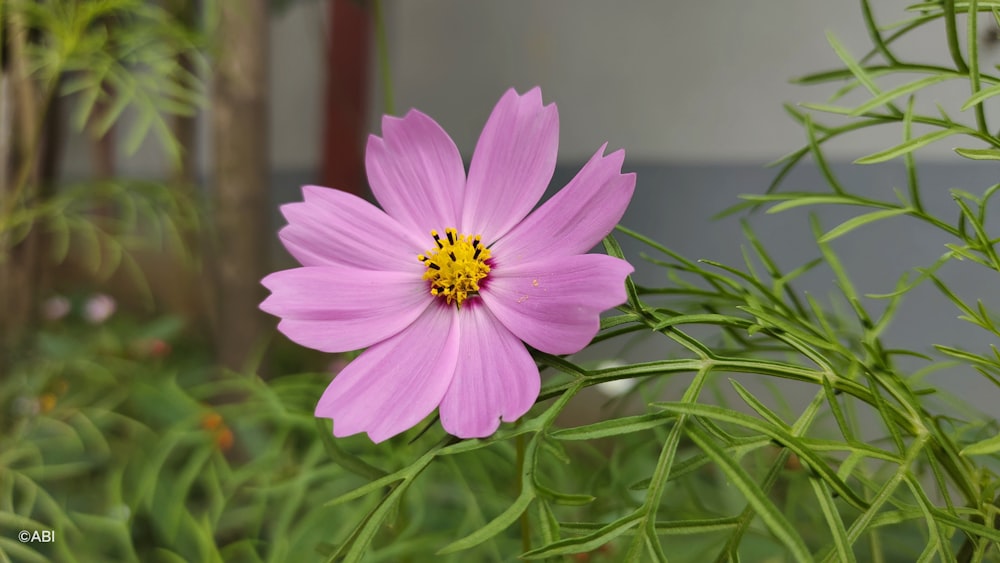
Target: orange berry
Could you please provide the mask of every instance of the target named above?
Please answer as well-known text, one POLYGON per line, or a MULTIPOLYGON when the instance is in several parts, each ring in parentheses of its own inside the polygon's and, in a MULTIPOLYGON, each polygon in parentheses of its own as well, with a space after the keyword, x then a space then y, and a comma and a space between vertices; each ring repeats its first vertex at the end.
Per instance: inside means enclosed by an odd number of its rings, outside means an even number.
POLYGON ((220 450, 227 451, 233 446, 234 440, 234 435, 229 428, 224 427, 215 435, 215 441, 220 450))
POLYGON ((207 430, 214 430, 222 426, 223 422, 222 416, 215 412, 211 412, 203 415, 201 423, 202 427, 207 430))

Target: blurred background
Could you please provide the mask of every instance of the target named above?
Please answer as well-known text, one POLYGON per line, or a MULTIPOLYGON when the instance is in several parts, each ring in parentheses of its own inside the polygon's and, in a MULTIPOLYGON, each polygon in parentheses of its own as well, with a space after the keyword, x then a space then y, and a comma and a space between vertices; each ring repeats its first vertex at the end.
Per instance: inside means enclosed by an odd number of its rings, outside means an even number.
MULTIPOLYGON (((278 244, 279 204, 297 200, 302 184, 322 184, 368 197, 362 162, 365 137, 380 133, 380 116, 419 108, 443 125, 468 161, 485 119, 505 89, 541 86, 545 101, 559 105, 561 157, 550 193, 564 185, 603 142, 626 151, 625 170, 638 172, 636 195, 622 223, 691 258, 743 264, 741 218, 746 219, 781 266, 790 271, 819 255, 804 211, 712 218, 748 193, 763 193, 776 175, 766 164, 806 144, 804 128, 789 117, 782 103, 824 102, 832 89, 791 83, 794 77, 842 65, 825 34, 831 33, 857 58, 872 46, 857 3, 789 0, 666 2, 396 0, 378 4, 353 0, 111 0, 95 2, 5 0, 2 6, 3 79, 0 89, 0 220, 0 364, 6 412, 0 431, 23 444, 31 417, 89 403, 66 390, 93 385, 120 386, 116 373, 165 378, 122 393, 113 407, 157 431, 179 420, 229 461, 246 460, 286 444, 287 432, 252 441, 266 432, 238 427, 231 405, 270 391, 225 379, 240 372, 269 378, 305 371, 321 372, 315 387, 346 361, 299 349, 274 331, 277 320, 258 312, 264 274, 296 265, 278 244), (156 408, 165 410, 154 424, 142 417, 156 408), (224 382, 211 389, 198 387, 204 381, 224 382)), ((888 219, 834 243, 861 293, 890 293, 902 273, 935 262, 948 240, 919 224, 888 219)), ((935 342, 988 352, 987 334, 958 320, 954 306, 928 285, 915 290, 885 340, 896 347, 928 351, 935 342)), ((851 161, 901 142, 899 129, 886 126, 824 147, 843 184, 885 199, 906 182, 902 162, 860 167, 851 161)), ((919 165, 929 210, 955 214, 949 188, 978 192, 997 181, 993 165, 957 159, 946 139, 922 150, 919 165)), ((592 347, 580 361, 635 361, 669 356, 673 351, 640 340, 592 347)), ((943 29, 928 27, 906 37, 897 48, 920 62, 948 62, 943 29)), ((955 395, 988 412, 997 404, 982 379, 969 373, 941 372, 938 381, 955 395)), ((998 295, 983 271, 950 264, 940 275, 963 297, 988 300, 998 295)), ((136 496, 166 503, 154 480, 163 466, 187 476, 183 450, 168 449, 160 464, 137 479, 136 496)), ((312 406, 319 395, 289 389, 297 436, 313 436, 312 406)), ((968 83, 953 81, 934 86, 920 103, 958 108, 968 96, 968 83)), ((668 285, 660 269, 642 261, 640 245, 622 240, 640 284, 668 285)), ((788 191, 824 191, 821 175, 807 163, 784 180, 788 191)), ((824 297, 835 292, 833 274, 819 267, 803 277, 799 290, 824 297)), ((983 66, 1000 62, 994 23, 982 17, 983 66)), ((905 17, 904 2, 881 2, 872 17, 885 24, 905 17)), ((823 208, 819 219, 826 229, 851 216, 849 210, 823 208)), ((857 91, 838 103, 849 106, 866 98, 857 91)), ((251 424, 267 425, 265 408, 251 424)), ((151 538, 167 533, 151 524, 151 538)))
MULTIPOLYGON (((457 0, 430 0, 423 2, 384 2, 387 40, 396 114, 415 107, 437 119, 468 157, 493 105, 505 89, 541 86, 546 100, 558 104, 561 121, 561 160, 583 163, 603 141, 626 149, 630 160, 639 163, 767 163, 802 145, 804 132, 782 109, 783 102, 823 101, 832 91, 791 84, 792 78, 841 64, 825 36, 829 31, 858 58, 871 48, 859 7, 851 3, 768 1, 750 4, 713 0, 692 3, 630 2, 618 5, 566 0, 468 3, 457 0)), ((331 55, 334 3, 322 0, 274 0, 268 18, 269 156, 275 171, 316 171, 322 161, 327 82, 334 61, 331 55)), ((357 60, 364 83, 364 130, 378 135, 384 110, 371 22, 352 21, 351 26, 362 25, 340 56, 347 61, 357 60)), ((917 60, 943 63, 949 58, 934 30, 926 29, 904 39, 900 48, 917 60)), ((896 132, 887 127, 882 136, 868 135, 829 149, 832 155, 849 161, 896 142, 896 132)), ((148 175, 162 173, 165 163, 150 145, 119 163, 123 172, 148 175)), ((83 174, 91 168, 85 149, 77 138, 66 154, 68 173, 83 174)), ((884 24, 905 18, 904 3, 877 3, 875 17, 884 24)), ((941 103, 965 102, 967 85, 955 82, 941 89, 941 103)), ((200 171, 209 164, 207 117, 203 113, 198 163, 200 171)), ((925 151, 925 158, 950 159, 950 146, 938 144, 925 151)), ((981 21, 985 42, 992 23, 981 21)))

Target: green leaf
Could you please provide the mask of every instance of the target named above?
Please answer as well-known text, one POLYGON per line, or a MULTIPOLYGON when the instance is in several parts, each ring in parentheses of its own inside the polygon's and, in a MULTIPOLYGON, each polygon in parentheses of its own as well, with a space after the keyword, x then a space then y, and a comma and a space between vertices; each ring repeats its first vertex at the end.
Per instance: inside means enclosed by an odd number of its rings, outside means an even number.
MULTIPOLYGON (((558 540, 560 533, 560 525, 547 501, 541 500, 536 504, 537 512, 536 516, 539 530, 544 541, 550 543, 558 540)), ((499 556, 496 560, 500 560, 499 556)))
POLYGON ((858 159, 854 161, 857 164, 873 164, 887 161, 912 152, 922 147, 939 140, 963 132, 962 130, 955 128, 949 128, 936 131, 911 139, 893 147, 858 159))
POLYGON ((122 143, 123 149, 126 155, 131 157, 137 152, 151 129, 157 116, 150 110, 141 110, 137 112, 135 120, 124 138, 122 143))
MULTIPOLYGON (((664 402, 650 405, 674 413, 718 420, 735 424, 765 434, 800 457, 818 477, 825 481, 847 502, 860 510, 868 509, 868 503, 847 486, 816 452, 788 430, 766 421, 732 410, 711 405, 664 402)), ((729 459, 733 457, 720 449, 729 459)))
MULTIPOLYGON (((900 201, 907 205, 912 206, 917 212, 923 212, 923 207, 919 187, 918 175, 913 152, 904 156, 904 166, 906 170, 907 178, 907 185, 909 196, 908 203, 900 193, 898 196, 900 201)), ((915 97, 911 95, 908 100, 906 110, 903 117, 903 140, 907 141, 911 139, 913 134, 912 128, 913 122, 915 97)))
POLYGON ((787 430, 788 428, 787 424, 782 421, 779 416, 765 405, 737 381, 733 379, 729 379, 730 383, 734 388, 739 396, 756 412, 770 423, 787 430))
POLYGON ((889 102, 898 97, 915 92, 931 85, 957 78, 965 78, 965 74, 946 74, 937 74, 911 82, 880 94, 851 110, 851 115, 858 116, 873 109, 877 108, 889 102))
POLYGON ((373 510, 366 514, 355 527, 344 542, 328 558, 328 563, 343 561, 348 562, 360 562, 364 556, 376 534, 382 527, 385 521, 396 509, 397 504, 403 497, 408 488, 433 460, 440 448, 440 445, 430 450, 407 467, 392 475, 387 476, 381 479, 387 479, 402 473, 405 477, 382 498, 373 510))
MULTIPOLYGON (((643 309, 643 305, 638 295, 636 286, 631 276, 627 276, 625 280, 626 292, 628 299, 628 303, 637 311, 641 312, 643 309)), ((612 234, 609 233, 602 241, 608 255, 625 260, 624 255, 619 244, 612 234)))
MULTIPOLYGON (((914 11, 921 12, 931 10, 940 10, 942 5, 940 0, 925 2, 911 5, 905 8, 908 11, 914 11)), ((992 7, 1000 7, 1000 0, 978 0, 977 5, 983 8, 992 7)), ((968 11, 971 2, 958 0, 954 4, 956 11, 968 11)))
POLYGON ((590 440, 632 433, 660 426, 674 419, 674 415, 666 415, 662 412, 642 415, 617 418, 577 427, 556 430, 548 435, 559 440, 590 440))
POLYGON ((749 320, 737 317, 725 315, 706 313, 708 314, 676 315, 660 321, 652 327, 654 331, 661 331, 669 327, 687 324, 704 324, 745 328, 752 324, 749 320))
POLYGON ((891 217, 910 213, 912 209, 906 208, 896 208, 876 211, 860 215, 843 222, 826 233, 818 241, 824 243, 831 241, 856 229, 869 223, 891 217))
POLYGON ((844 524, 827 485, 821 480, 811 479, 810 484, 815 494, 822 512, 826 520, 832 536, 835 550, 841 562, 846 563, 851 563, 856 561, 844 524))
POLYGON ((875 53, 879 53, 891 65, 898 65, 898 60, 887 45, 891 41, 891 37, 888 41, 882 36, 883 32, 875 20, 870 0, 862 0, 861 5, 866 27, 870 37, 876 48, 863 58, 862 61, 870 59, 875 53))
POLYGON ((721 517, 717 518, 700 519, 694 518, 681 520, 669 521, 659 521, 655 523, 655 529, 658 534, 663 535, 686 535, 726 531, 738 527, 738 517, 721 517))
POLYGON ((371 480, 379 479, 386 476, 386 472, 369 464, 362 459, 347 452, 341 448, 333 436, 326 419, 316 418, 317 432, 326 451, 333 461, 345 469, 362 477, 371 480))
POLYGON ((961 156, 973 160, 1000 160, 1000 149, 977 149, 955 148, 954 151, 961 156))
POLYGON ((798 104, 803 108, 815 111, 840 115, 849 116, 853 114, 853 109, 848 107, 819 103, 805 102, 798 104))
POLYGON ((27 563, 37 562, 44 563, 51 561, 48 557, 44 556, 23 544, 14 541, 5 537, 0 537, 0 556, 3 556, 4 561, 12 560, 6 558, 7 554, 15 556, 17 561, 23 561, 27 563))
POLYGON ((795 198, 783 201, 767 209, 766 213, 771 214, 782 212, 791 209, 809 205, 832 204, 857 205, 857 202, 845 197, 832 195, 826 196, 818 196, 812 197, 804 195, 795 195, 789 194, 789 196, 795 198))
POLYGON ((873 94, 878 95, 880 91, 874 82, 871 76, 847 51, 831 32, 827 32, 827 37, 828 41, 835 52, 841 60, 858 80, 862 84, 873 94))
POLYGON ((1000 530, 971 521, 960 518, 946 512, 936 509, 931 509, 930 511, 935 519, 941 523, 953 526, 967 532, 981 536, 986 539, 1000 543, 1000 530))
POLYGON ((998 84, 987 88, 980 90, 970 97, 961 107, 961 111, 965 111, 989 98, 1000 94, 1000 84, 998 84))
POLYGON ((770 202, 779 202, 767 210, 767 213, 776 213, 794 208, 808 205, 831 204, 851 205, 892 209, 897 208, 895 204, 847 194, 838 195, 819 192, 785 192, 778 194, 752 195, 742 195, 741 198, 760 204, 770 202))
POLYGON ((793 560, 802 562, 814 561, 804 541, 787 519, 737 461, 733 459, 701 430, 692 425, 687 428, 687 433, 695 444, 710 457, 740 491, 764 523, 781 543, 789 549, 793 560))
POLYGON ((1000 434, 967 446, 960 451, 960 454, 965 456, 978 455, 988 455, 1000 452, 1000 434))
POLYGON ((354 488, 347 492, 324 503, 324 506, 329 507, 345 503, 385 487, 391 486, 397 482, 406 479, 406 469, 400 471, 369 482, 362 486, 354 488))
POLYGON ((823 257, 836 277, 839 289, 848 302, 863 326, 873 324, 868 313, 865 309, 851 280, 837 256, 827 244, 820 241, 820 229, 818 219, 814 215, 811 219, 811 227, 817 239, 823 257))
POLYGON ((563 493, 550 488, 542 484, 537 481, 537 474, 533 474, 535 479, 534 486, 538 496, 551 501, 556 504, 568 506, 580 506, 588 504, 597 499, 593 495, 579 494, 563 493))
POLYGON ((635 512, 608 524, 588 535, 560 540, 524 553, 522 557, 526 559, 540 559, 560 555, 587 552, 596 549, 635 527, 641 520, 641 512, 635 512))
POLYGON ((516 500, 505 511, 481 528, 462 538, 451 543, 440 549, 437 553, 441 555, 449 554, 473 547, 495 536, 513 524, 530 505, 535 498, 535 494, 531 487, 526 486, 516 500))
POLYGON ((817 135, 817 130, 813 123, 811 116, 807 114, 803 123, 806 130, 809 148, 816 165, 832 190, 838 194, 843 195, 845 190, 836 177, 828 163, 825 155, 820 146, 820 141, 817 135))

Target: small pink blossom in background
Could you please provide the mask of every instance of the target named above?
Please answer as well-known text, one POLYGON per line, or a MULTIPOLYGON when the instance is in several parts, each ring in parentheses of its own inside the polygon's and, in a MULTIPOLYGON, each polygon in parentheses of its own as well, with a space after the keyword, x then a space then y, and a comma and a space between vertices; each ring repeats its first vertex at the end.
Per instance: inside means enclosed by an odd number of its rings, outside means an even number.
POLYGON ((133 353, 140 358, 148 358, 159 359, 167 357, 171 353, 172 349, 171 345, 165 340, 158 338, 144 338, 133 341, 131 345, 133 353))
POLYGON ((41 306, 42 317, 46 320, 51 321, 57 321, 65 317, 71 311, 71 303, 69 299, 61 295, 55 295, 44 300, 41 306))
POLYGON ((92 296, 84 303, 83 317, 88 323, 96 325, 103 323, 115 313, 117 305, 116 302, 111 296, 101 293, 92 296))
POLYGON ((260 308, 282 319, 277 328, 296 343, 330 353, 368 348, 335 376, 316 406, 315 416, 332 419, 336 437, 365 432, 378 443, 409 429, 437 409, 445 431, 464 439, 492 435, 502 421, 512 422, 528 412, 540 390, 539 371, 525 345, 554 355, 581 351, 598 332, 600 312, 625 302, 624 280, 634 268, 619 258, 585 253, 601 241, 621 219, 634 191, 635 174, 622 174, 623 150, 606 155, 602 146, 563 190, 533 211, 554 174, 560 124, 555 104, 543 105, 539 88, 522 95, 511 89, 502 96, 485 125, 466 174, 458 149, 442 128, 427 115, 413 109, 402 118, 384 117, 382 138, 372 135, 367 144, 366 165, 370 186, 382 209, 348 193, 314 186, 303 187, 304 201, 281 207, 289 225, 279 232, 285 247, 304 267, 269 274, 262 282, 272 293, 260 308))

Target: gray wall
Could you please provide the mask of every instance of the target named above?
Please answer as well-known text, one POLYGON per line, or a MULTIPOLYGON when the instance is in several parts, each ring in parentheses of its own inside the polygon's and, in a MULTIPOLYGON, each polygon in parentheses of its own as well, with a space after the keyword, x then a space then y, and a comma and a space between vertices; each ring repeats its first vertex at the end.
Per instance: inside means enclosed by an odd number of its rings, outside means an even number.
MULTIPOLYGON (((489 110, 506 88, 541 86, 546 100, 558 103, 561 117, 561 157, 565 162, 585 159, 604 141, 627 150, 629 161, 766 162, 800 145, 803 133, 784 113, 780 104, 787 101, 823 101, 832 91, 791 85, 789 78, 839 64, 824 34, 830 30, 859 58, 870 46, 857 3, 814 0, 719 0, 679 1, 517 0, 498 2, 455 0, 385 1, 397 114, 413 106, 433 116, 452 134, 463 153, 470 153, 489 110)), ((320 153, 325 1, 303 0, 272 19, 271 153, 276 170, 313 168, 320 153)), ((898 142, 899 131, 884 127, 830 146, 832 156, 851 160, 898 142)), ((902 43, 908 59, 947 63, 942 29, 931 29, 902 43)), ((968 83, 956 80, 935 88, 926 102, 932 112, 935 100, 957 109, 968 95, 968 83)), ((163 169, 155 147, 148 147, 123 161, 126 173, 157 174, 163 169)), ((883 24, 906 17, 902 2, 876 2, 883 24)), ((85 146, 76 141, 70 149, 70 172, 85 173, 88 166, 85 146)), ((946 140, 927 149, 926 155, 947 160, 956 141, 946 140)), ((377 133, 381 106, 374 71, 371 130, 377 133)), ((983 65, 1000 63, 1000 53, 985 53, 983 65)), ((210 158, 202 147, 201 162, 210 158)))

